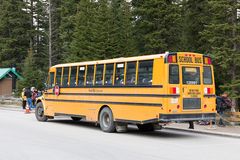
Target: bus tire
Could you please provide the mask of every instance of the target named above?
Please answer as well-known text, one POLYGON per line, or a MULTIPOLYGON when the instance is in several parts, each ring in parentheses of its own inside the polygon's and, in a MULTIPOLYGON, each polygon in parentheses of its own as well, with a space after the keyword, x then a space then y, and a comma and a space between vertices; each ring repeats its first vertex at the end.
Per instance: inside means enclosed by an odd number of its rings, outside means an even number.
POLYGON ((48 119, 48 117, 44 115, 44 110, 42 102, 38 102, 40 103, 37 103, 35 111, 35 115, 37 120, 43 122, 47 121, 48 119))
POLYGON ((110 133, 115 132, 116 128, 114 121, 113 115, 111 109, 107 107, 106 107, 102 109, 100 113, 100 119, 99 117, 100 123, 100 127, 102 131, 110 133))
POLYGON ((151 124, 138 124, 137 126, 139 130, 144 132, 149 131, 154 131, 154 125, 150 123, 151 124))
POLYGON ((77 122, 78 121, 82 120, 81 119, 80 117, 71 117, 72 120, 77 122))

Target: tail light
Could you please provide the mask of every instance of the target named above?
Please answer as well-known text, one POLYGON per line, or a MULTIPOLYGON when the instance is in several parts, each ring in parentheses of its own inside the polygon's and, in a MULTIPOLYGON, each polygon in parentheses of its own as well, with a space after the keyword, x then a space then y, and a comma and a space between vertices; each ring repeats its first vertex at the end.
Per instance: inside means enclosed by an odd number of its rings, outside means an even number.
POLYGON ((213 94, 213 88, 204 88, 204 94, 213 94))
POLYGON ((179 94, 180 92, 179 91, 179 87, 171 87, 170 89, 170 93, 173 94, 179 94))

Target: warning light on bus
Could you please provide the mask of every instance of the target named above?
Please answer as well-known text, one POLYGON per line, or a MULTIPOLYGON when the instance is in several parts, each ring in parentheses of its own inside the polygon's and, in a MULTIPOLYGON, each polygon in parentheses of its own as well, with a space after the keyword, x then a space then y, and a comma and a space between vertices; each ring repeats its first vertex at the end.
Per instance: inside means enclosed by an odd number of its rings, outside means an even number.
POLYGON ((212 64, 211 60, 212 59, 208 57, 204 57, 204 64, 212 65, 210 64, 212 64))
POLYGON ((168 63, 177 63, 177 56, 175 55, 169 55, 168 58, 168 63))

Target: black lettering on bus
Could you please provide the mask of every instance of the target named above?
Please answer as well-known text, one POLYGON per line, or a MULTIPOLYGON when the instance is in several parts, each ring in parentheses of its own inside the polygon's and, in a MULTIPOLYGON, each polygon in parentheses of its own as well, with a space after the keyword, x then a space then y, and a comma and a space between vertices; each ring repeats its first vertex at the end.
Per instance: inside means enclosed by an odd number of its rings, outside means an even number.
POLYGON ((202 58, 200 57, 195 57, 195 63, 202 63, 202 58))

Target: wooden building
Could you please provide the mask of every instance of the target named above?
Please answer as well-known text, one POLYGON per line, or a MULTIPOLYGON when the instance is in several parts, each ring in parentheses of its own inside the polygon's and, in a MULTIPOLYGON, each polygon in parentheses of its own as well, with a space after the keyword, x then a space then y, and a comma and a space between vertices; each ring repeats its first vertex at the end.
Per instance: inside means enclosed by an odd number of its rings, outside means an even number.
POLYGON ((0 68, 0 96, 11 96, 13 91, 16 89, 16 84, 17 80, 23 78, 17 73, 15 68, 0 68))

